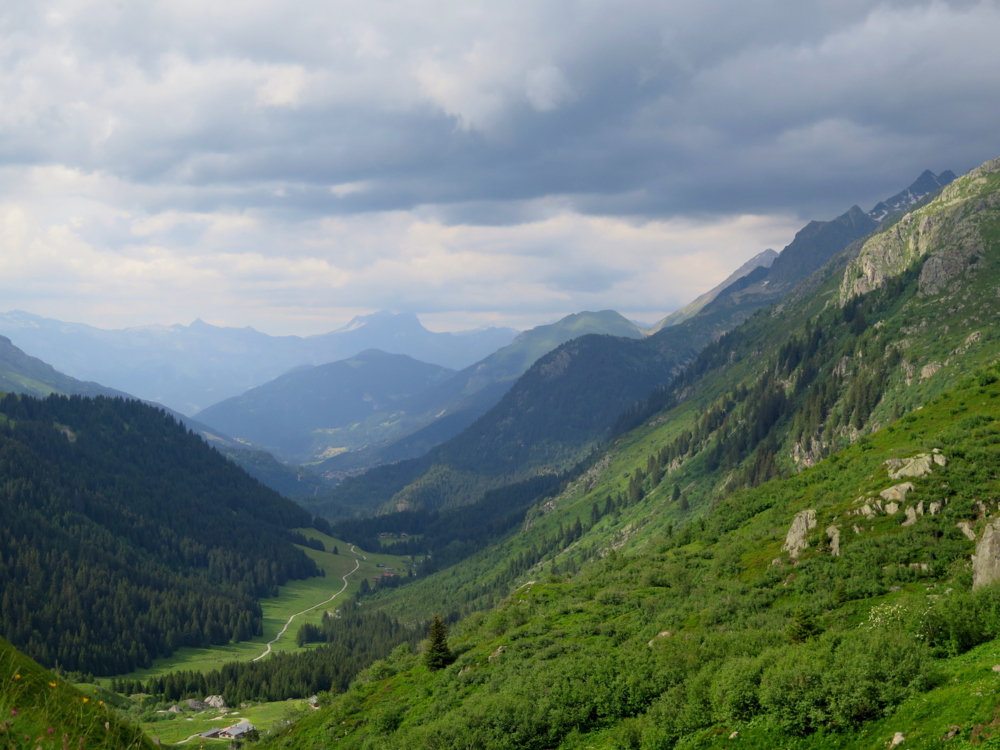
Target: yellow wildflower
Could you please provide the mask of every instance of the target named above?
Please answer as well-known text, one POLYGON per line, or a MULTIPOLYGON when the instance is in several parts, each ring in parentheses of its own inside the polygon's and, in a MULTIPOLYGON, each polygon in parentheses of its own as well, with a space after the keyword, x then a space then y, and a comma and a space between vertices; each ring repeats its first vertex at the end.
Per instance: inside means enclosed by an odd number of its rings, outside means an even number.
POLYGON ((14 678, 17 680, 21 679, 21 675, 19 674, 15 674, 14 678))
POLYGON ((54 682, 50 682, 49 685, 51 687, 56 687, 57 685, 58 684, 54 682))
POLYGON ((104 705, 104 702, 103 701, 99 701, 99 705, 102 706, 104 705))
POLYGON ((82 699, 84 703, 89 702, 89 697, 85 697, 82 699))

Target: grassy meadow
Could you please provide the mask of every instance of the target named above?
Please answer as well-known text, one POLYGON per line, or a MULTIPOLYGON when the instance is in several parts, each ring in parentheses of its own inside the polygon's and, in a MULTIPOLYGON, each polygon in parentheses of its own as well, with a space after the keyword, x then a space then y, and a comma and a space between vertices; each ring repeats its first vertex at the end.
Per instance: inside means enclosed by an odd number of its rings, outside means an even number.
POLYGON ((379 564, 394 568, 394 573, 407 570, 408 558, 372 553, 352 547, 350 543, 327 536, 312 528, 296 529, 309 539, 321 540, 327 552, 299 546, 325 572, 326 576, 294 581, 280 587, 279 596, 261 600, 264 617, 264 634, 249 641, 205 648, 182 648, 169 657, 156 660, 150 668, 137 670, 123 677, 142 680, 180 670, 208 671, 216 669, 228 662, 253 660, 265 653, 268 643, 276 638, 291 616, 296 615, 291 624, 272 646, 272 652, 297 650, 296 631, 305 623, 319 624, 325 611, 336 609, 337 603, 356 594, 364 578, 371 582, 384 573, 379 564), (343 588, 345 574, 348 587, 325 606, 321 605, 343 588), (335 546, 340 554, 332 554, 335 546))

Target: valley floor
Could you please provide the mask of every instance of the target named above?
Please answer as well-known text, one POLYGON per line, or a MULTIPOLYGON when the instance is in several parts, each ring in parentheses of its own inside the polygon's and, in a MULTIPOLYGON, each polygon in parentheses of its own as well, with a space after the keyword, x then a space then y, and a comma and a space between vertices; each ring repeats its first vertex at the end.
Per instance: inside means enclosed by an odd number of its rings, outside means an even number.
POLYGON ((182 648, 169 657, 156 660, 150 668, 138 670, 122 677, 144 681, 180 670, 211 671, 233 661, 251 661, 265 654, 270 643, 272 653, 301 650, 296 643, 296 631, 304 624, 319 624, 324 613, 357 593, 364 579, 372 580, 385 572, 379 565, 406 570, 411 563, 408 558, 372 553, 353 547, 350 543, 327 536, 313 529, 297 529, 307 538, 321 540, 327 551, 320 551, 307 547, 299 547, 325 571, 325 576, 293 581, 281 587, 277 597, 260 600, 264 618, 262 635, 249 641, 205 648, 182 648), (335 546, 340 554, 331 553, 335 546))

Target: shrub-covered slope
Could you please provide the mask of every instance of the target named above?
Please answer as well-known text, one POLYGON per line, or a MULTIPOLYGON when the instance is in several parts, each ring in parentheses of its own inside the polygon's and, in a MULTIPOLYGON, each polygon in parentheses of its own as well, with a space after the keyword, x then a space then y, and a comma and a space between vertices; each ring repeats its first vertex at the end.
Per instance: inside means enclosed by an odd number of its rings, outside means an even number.
POLYGON ((971 539, 996 517, 1000 467, 1000 372, 988 367, 907 417, 798 475, 731 493, 697 521, 675 530, 668 526, 652 531, 644 521, 660 514, 663 503, 648 497, 614 506, 574 545, 526 573, 531 578, 492 612, 470 616, 456 627, 450 644, 458 659, 442 671, 429 671, 416 657, 400 654, 362 675, 351 690, 273 740, 272 747, 495 748, 631 748, 714 747, 726 744, 734 731, 748 747, 872 747, 903 731, 908 747, 931 747, 956 724, 965 738, 991 735, 996 690, 989 663, 950 660, 1000 635, 1000 592, 994 584, 972 590, 971 539), (642 530, 629 540, 621 524, 642 530), (580 556, 596 559, 575 572, 580 556))
POLYGON ((156 407, 121 399, 50 396, 44 400, 7 394, 0 404, 0 635, 43 664, 99 674, 118 674, 130 671, 182 646, 202 646, 257 635, 262 614, 257 600, 288 580, 318 574, 315 564, 293 545, 285 529, 309 524, 310 517, 296 505, 257 482, 156 407))

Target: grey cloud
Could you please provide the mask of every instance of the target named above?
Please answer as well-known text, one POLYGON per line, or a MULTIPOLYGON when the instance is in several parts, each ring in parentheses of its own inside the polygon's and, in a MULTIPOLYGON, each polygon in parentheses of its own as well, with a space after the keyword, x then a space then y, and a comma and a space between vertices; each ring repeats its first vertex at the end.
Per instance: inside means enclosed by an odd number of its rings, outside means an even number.
POLYGON ((560 1, 495 5, 312 3, 211 4, 147 3, 95 6, 65 1, 4 10, 0 95, 8 102, 0 127, 0 158, 6 163, 59 163, 161 188, 189 187, 188 198, 207 210, 230 206, 331 215, 442 205, 462 220, 490 223, 514 221, 505 203, 567 195, 580 210, 645 215, 785 209, 831 212, 861 198, 873 203, 927 167, 965 169, 996 154, 995 123, 1000 112, 1000 12, 993 4, 840 2, 575 4, 560 1), (258 100, 276 66, 292 66, 305 77, 300 101, 263 107, 258 100), (429 60, 439 67, 439 90, 424 90, 414 71, 429 60), (368 189, 337 198, 329 186, 362 180, 368 189))

